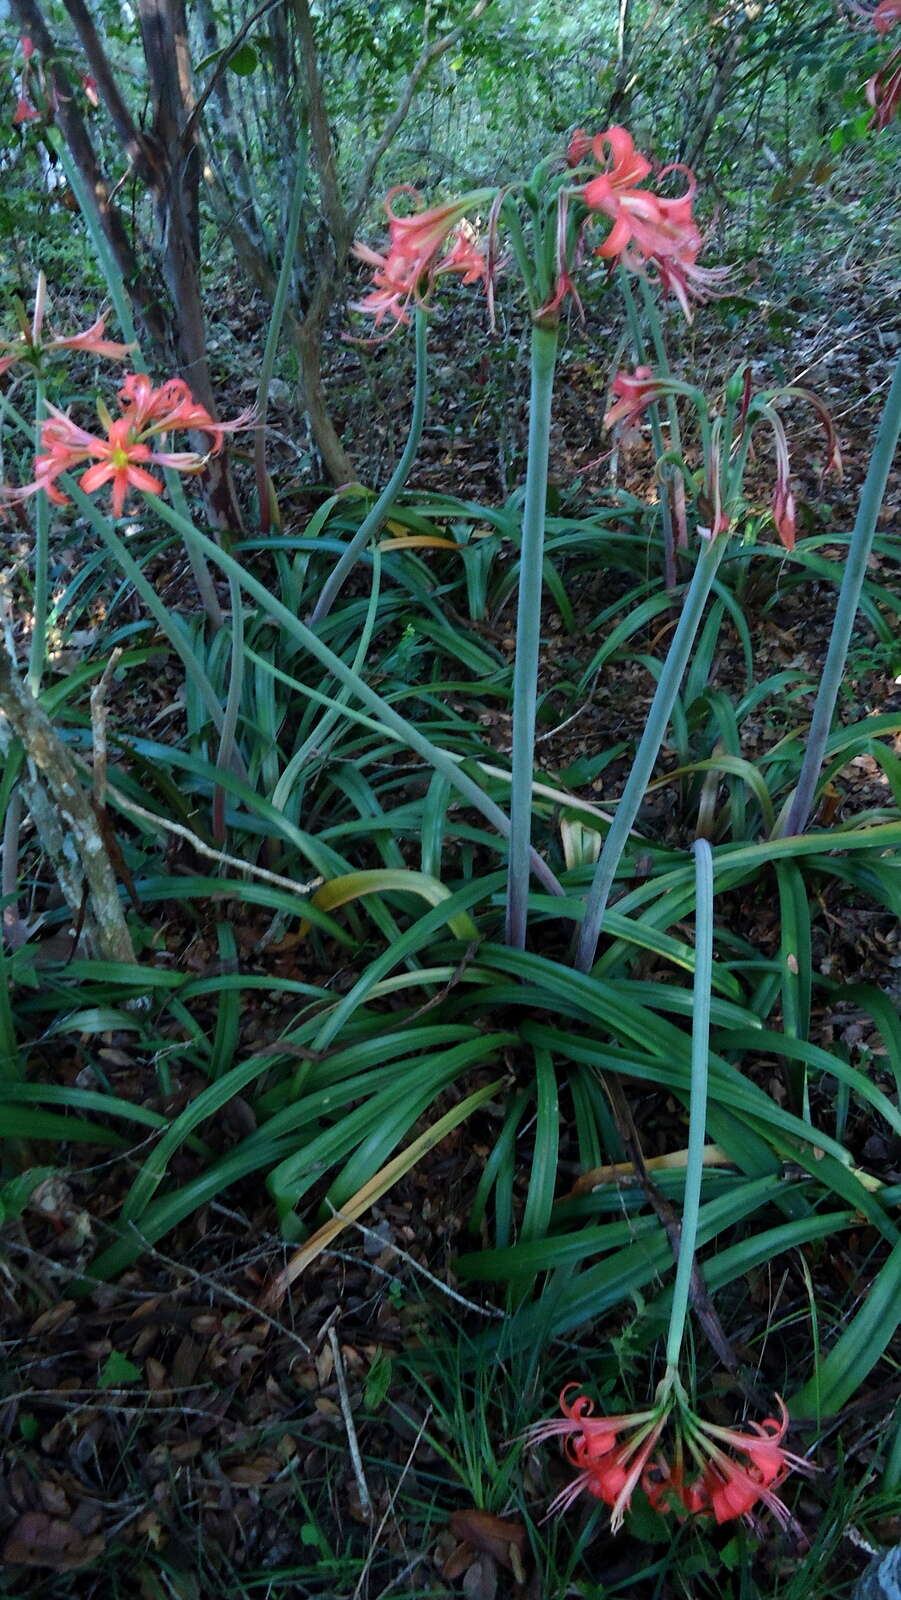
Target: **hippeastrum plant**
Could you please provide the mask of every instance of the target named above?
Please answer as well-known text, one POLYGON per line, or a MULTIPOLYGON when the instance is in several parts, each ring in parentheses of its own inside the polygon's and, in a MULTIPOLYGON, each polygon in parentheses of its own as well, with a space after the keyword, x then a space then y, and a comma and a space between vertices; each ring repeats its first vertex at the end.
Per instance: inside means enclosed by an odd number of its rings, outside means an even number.
POLYGON ((597 862, 576 947, 576 966, 584 972, 592 967, 617 868, 659 755, 679 689, 717 571, 726 552, 731 531, 745 508, 744 479, 753 433, 761 423, 769 427, 774 441, 777 471, 772 498, 772 514, 780 541, 789 551, 794 547, 796 514, 786 433, 776 405, 786 398, 802 397, 814 407, 824 427, 827 453, 826 468, 840 475, 841 460, 831 416, 816 395, 796 385, 752 394, 749 368, 740 367, 727 383, 721 402, 712 408, 700 389, 671 377, 656 376, 644 366, 633 373, 619 373, 611 386, 616 399, 605 416, 605 425, 636 420, 651 404, 667 396, 690 401, 697 419, 702 462, 699 471, 692 471, 679 453, 668 451, 663 460, 678 471, 695 498, 702 520, 697 529, 703 543, 628 778, 597 862))
POLYGON ((709 842, 699 838, 692 847, 695 859, 695 940, 688 1140, 681 1223, 666 1345, 666 1366, 651 1407, 625 1414, 598 1417, 577 1382, 566 1386, 560 1396, 561 1417, 541 1421, 526 1431, 525 1438, 531 1445, 556 1436, 564 1439, 564 1454, 578 1474, 552 1501, 548 1514, 565 1511, 584 1491, 610 1505, 612 1529, 619 1529, 639 1485, 657 1513, 713 1517, 717 1523, 750 1515, 759 1501, 785 1525, 792 1519, 776 1492, 791 1470, 813 1471, 808 1462, 783 1448, 789 1418, 783 1402, 776 1397, 780 1415, 751 1425, 749 1432, 721 1427, 701 1419, 691 1404, 678 1372, 688 1316, 698 1231, 707 1113, 714 917, 713 858, 709 842), (667 1430, 673 1434, 672 1459, 663 1451, 667 1430))
MULTIPOLYGON (((43 271, 38 272, 33 311, 30 322, 19 299, 13 299, 13 308, 20 331, 17 339, 0 341, 0 377, 20 362, 32 370, 35 381, 34 419, 35 437, 39 437, 46 418, 46 378, 55 357, 67 355, 71 351, 82 351, 113 360, 123 360, 135 347, 105 338, 106 317, 100 317, 88 328, 74 335, 48 338, 44 332, 47 304, 47 285, 43 271)), ((43 668, 48 592, 49 515, 47 501, 40 496, 35 521, 32 643, 29 667, 29 680, 33 691, 38 689, 43 668)), ((33 52, 30 39, 25 37, 20 41, 26 66, 33 52)), ((19 111, 24 107, 29 116, 27 104, 20 99, 19 111)), ((0 487, 0 505, 5 496, 0 487)))
POLYGON ((668 451, 665 461, 677 467, 694 496, 704 521, 697 531, 709 539, 732 529, 745 507, 743 480, 753 431, 760 422, 766 423, 772 433, 777 470, 771 505, 773 519, 780 540, 788 551, 794 548, 796 529, 796 504, 791 486, 788 442, 783 422, 775 406, 784 399, 801 397, 815 409, 823 425, 827 449, 825 469, 842 478, 841 456, 831 415, 815 393, 795 384, 752 394, 750 368, 740 367, 726 385, 723 398, 712 410, 702 390, 666 375, 655 375, 648 366, 640 366, 633 373, 619 372, 610 387, 616 399, 603 418, 607 429, 620 422, 634 423, 649 406, 667 397, 686 398, 693 404, 699 426, 702 466, 700 472, 691 472, 682 457, 668 451))
POLYGON ((351 303, 351 308, 374 317, 377 327, 389 314, 397 324, 410 323, 409 306, 427 307, 438 279, 449 274, 459 276, 465 284, 488 280, 489 268, 487 251, 480 246, 474 226, 466 221, 467 213, 476 212, 493 198, 493 190, 475 190, 446 203, 430 208, 399 215, 392 204, 396 195, 418 196, 410 185, 398 185, 390 190, 383 205, 389 220, 389 242, 385 253, 377 252, 359 241, 352 249, 355 257, 374 269, 372 290, 360 300, 351 303))
MULTIPOLYGON (((532 321, 530 418, 520 557, 513 705, 513 739, 506 942, 524 948, 531 837, 531 812, 550 421, 561 308, 570 295, 580 308, 576 277, 590 253, 610 268, 618 262, 674 295, 688 317, 692 300, 703 301, 718 291, 726 273, 698 266, 703 240, 692 213, 697 183, 689 169, 674 164, 659 171, 657 183, 678 173, 686 184, 680 196, 666 197, 648 184, 654 170, 625 128, 614 126, 594 136, 576 129, 564 160, 556 155, 539 164, 528 181, 496 192, 481 190, 412 215, 399 216, 391 203, 399 188, 388 196, 389 244, 385 253, 357 245, 356 255, 375 268, 372 291, 354 304, 380 322, 388 316, 405 323, 412 305, 416 309, 417 373, 413 436, 424 410, 425 368, 424 317, 439 277, 455 272, 466 282, 485 281, 490 301, 499 264, 497 240, 502 230, 524 285, 532 321), (490 201, 486 249, 480 249, 471 218, 490 201)), ((311 621, 324 617, 348 571, 404 481, 414 458, 409 439, 400 465, 324 586, 311 621)))

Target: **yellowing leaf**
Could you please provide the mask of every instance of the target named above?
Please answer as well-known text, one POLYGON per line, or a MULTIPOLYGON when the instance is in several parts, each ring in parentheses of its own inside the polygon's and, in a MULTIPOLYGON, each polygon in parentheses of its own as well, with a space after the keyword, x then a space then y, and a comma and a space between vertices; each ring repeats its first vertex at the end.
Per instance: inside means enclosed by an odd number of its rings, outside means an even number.
MULTIPOLYGON (((407 891, 417 894, 434 907, 452 896, 450 890, 434 877, 411 869, 395 868, 380 868, 357 871, 339 876, 324 883, 311 898, 311 903, 321 910, 328 911, 369 894, 392 891, 407 891)), ((455 938, 470 941, 478 938, 478 929, 468 913, 462 912, 448 918, 448 925, 455 938)))
POLYGON ((347 1226, 357 1220, 454 1128, 482 1104, 494 1095, 504 1080, 498 1079, 472 1094, 446 1114, 377 1172, 343 1205, 341 1212, 322 1226, 298 1249, 275 1279, 264 1296, 264 1305, 268 1308, 278 1305, 292 1283, 333 1241, 347 1226))
POLYGON ((415 534, 404 534, 388 539, 384 539, 379 542, 379 549, 387 552, 408 548, 440 548, 458 550, 462 548, 454 541, 439 536, 415 534))

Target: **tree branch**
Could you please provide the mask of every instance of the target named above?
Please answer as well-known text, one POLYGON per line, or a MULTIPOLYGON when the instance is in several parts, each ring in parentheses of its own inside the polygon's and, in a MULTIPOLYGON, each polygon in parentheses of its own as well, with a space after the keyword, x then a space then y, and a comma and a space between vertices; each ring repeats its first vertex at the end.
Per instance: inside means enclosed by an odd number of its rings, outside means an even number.
POLYGON ((421 79, 430 66, 457 43, 468 27, 482 16, 492 0, 477 0, 465 19, 448 33, 437 39, 424 49, 409 75, 397 105, 370 153, 364 161, 363 168, 349 211, 350 225, 354 227, 367 202, 378 164, 393 140, 406 117, 421 79))
POLYGON ((55 120, 82 178, 130 295, 147 333, 158 352, 165 357, 170 344, 170 327, 160 307, 156 288, 133 247, 119 213, 110 198, 110 192, 80 111, 70 80, 58 60, 58 51, 36 0, 12 0, 13 13, 22 31, 30 36, 42 57, 53 97, 55 120))
POLYGON ((308 0, 292 0, 308 94, 308 116, 326 220, 332 239, 335 257, 339 263, 349 247, 352 239, 352 227, 340 196, 335 159, 335 148, 319 69, 317 49, 308 0))
POLYGON ((209 79, 194 104, 190 115, 183 129, 182 138, 186 150, 190 148, 195 136, 195 131, 203 110, 219 79, 226 68, 229 60, 256 24, 268 11, 281 4, 283 0, 263 0, 262 4, 254 11, 233 37, 229 45, 224 48, 209 79))
POLYGON ((146 137, 137 127, 125 103, 99 36, 84 0, 63 0, 67 12, 77 32, 92 72, 119 139, 133 166, 144 181, 152 181, 153 161, 146 137))

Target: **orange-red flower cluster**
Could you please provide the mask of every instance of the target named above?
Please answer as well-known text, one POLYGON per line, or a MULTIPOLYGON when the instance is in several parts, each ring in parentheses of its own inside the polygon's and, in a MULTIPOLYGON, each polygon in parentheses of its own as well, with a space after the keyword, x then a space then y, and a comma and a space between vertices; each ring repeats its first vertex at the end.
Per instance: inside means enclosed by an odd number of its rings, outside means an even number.
POLYGON ((352 254, 374 268, 372 289, 363 299, 352 304, 352 309, 373 315, 378 326, 388 314, 398 323, 408 323, 410 303, 424 303, 440 275, 458 274, 465 284, 488 279, 488 254, 478 245, 474 229, 464 220, 466 213, 487 196, 480 191, 428 209, 399 216, 391 204, 396 194, 416 195, 416 191, 406 184, 391 188, 384 203, 389 222, 389 245, 384 254, 357 242, 352 254), (450 236, 450 248, 444 249, 450 236))
POLYGON ((784 1525, 790 1516, 776 1492, 791 1470, 811 1471, 809 1463, 785 1450, 782 1443, 788 1427, 788 1412, 780 1399, 780 1418, 769 1417, 746 1432, 723 1428, 698 1418, 674 1387, 664 1393, 655 1406, 647 1411, 603 1417, 594 1417, 592 1402, 572 1383, 560 1395, 562 1418, 540 1422, 527 1432, 532 1444, 557 1436, 562 1436, 564 1453, 579 1475, 552 1501, 548 1516, 568 1509, 583 1491, 611 1506, 611 1526, 618 1529, 640 1484, 652 1508, 662 1514, 710 1516, 719 1524, 737 1517, 747 1517, 759 1504, 768 1508, 784 1525), (667 1421, 672 1421, 676 1431, 674 1458, 672 1464, 658 1446, 667 1421))
POLYGON ((148 464, 190 474, 202 470, 210 455, 220 452, 226 434, 249 425, 253 413, 247 412, 228 424, 215 421, 194 398, 182 379, 172 379, 156 390, 144 374, 128 374, 119 392, 120 417, 114 419, 98 406, 105 434, 93 435, 76 424, 67 414, 50 405, 41 432, 41 450, 35 459, 35 479, 18 493, 22 496, 44 489, 55 504, 69 503, 56 482, 61 475, 91 461, 79 481, 80 488, 89 495, 107 483, 112 485, 112 506, 115 517, 121 516, 129 488, 162 494, 163 482, 148 469, 148 464), (208 453, 153 451, 148 441, 176 429, 204 432, 211 439, 208 453))
POLYGON ((728 268, 703 268, 696 263, 704 242, 691 211, 697 185, 693 172, 678 163, 663 168, 656 177, 658 183, 674 173, 682 173, 687 183, 683 194, 671 199, 639 186, 652 174, 651 162, 636 149, 632 136, 622 126, 613 126, 591 138, 584 130, 576 129, 566 155, 571 167, 580 167, 591 161, 599 170, 575 191, 590 213, 603 213, 614 224, 595 254, 608 261, 619 260, 630 270, 643 273, 652 265, 665 291, 673 294, 690 321, 692 299, 702 302, 715 296, 728 274, 728 268))

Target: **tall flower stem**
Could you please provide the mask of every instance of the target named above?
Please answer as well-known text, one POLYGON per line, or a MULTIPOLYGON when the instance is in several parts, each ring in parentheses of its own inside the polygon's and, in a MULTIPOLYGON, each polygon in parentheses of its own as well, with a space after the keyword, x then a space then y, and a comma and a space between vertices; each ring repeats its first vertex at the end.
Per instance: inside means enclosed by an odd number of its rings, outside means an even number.
MULTIPOLYGON (((664 572, 667 591, 673 591, 676 581, 675 550, 672 515, 669 494, 670 472, 668 468, 661 484, 660 511, 664 550, 664 572)), ((626 311, 637 365, 644 365, 647 361, 647 350, 635 301, 628 275, 624 268, 620 267, 618 277, 626 311)), ((665 448, 658 403, 653 403, 648 410, 655 458, 659 461, 665 452, 665 448)), ((664 376, 669 376, 668 364, 664 364, 661 369, 664 376)), ((671 400, 670 407, 671 414, 676 410, 671 400)))
MULTIPOLYGON (((655 361, 658 372, 669 378, 672 374, 658 304, 651 287, 643 276, 639 281, 646 316, 654 349, 655 361)), ((674 396, 670 395, 668 399, 668 413, 670 426, 672 447, 678 454, 682 453, 681 433, 678 414, 674 396)))
POLYGON ((588 972, 593 964, 609 896, 617 868, 657 759, 712 585, 726 549, 727 539, 721 536, 706 544, 700 553, 666 660, 661 673, 631 771, 603 845, 589 893, 575 956, 577 970, 588 972))
MULTIPOLYGON (((49 502, 46 494, 40 493, 36 496, 34 560, 33 618, 28 667, 28 687, 33 695, 39 695, 46 655, 49 573, 49 502)), ((38 376, 35 388, 35 452, 40 450, 41 429, 45 412, 45 387, 43 379, 38 376)))
POLYGON ((817 695, 799 782, 782 830, 785 835, 802 834, 808 823, 837 699, 879 513, 901 428, 901 362, 899 358, 870 460, 845 565, 830 641, 817 695))
POLYGON ((538 321, 532 327, 530 413, 527 469, 520 554, 516 644, 513 689, 513 734, 510 833, 506 918, 506 943, 523 950, 525 943, 531 836, 531 814, 542 589, 542 575, 551 411, 558 338, 558 324, 538 321))
POLYGON ((427 348, 428 313, 424 307, 417 306, 415 314, 415 383, 413 407, 408 437, 399 461, 388 482, 328 577, 309 618, 309 625, 314 626, 328 615, 346 578, 370 539, 378 532, 396 496, 405 483, 418 451, 424 422, 428 391, 427 348))
POLYGON ((688 1310, 699 1217, 706 1124, 713 945, 713 865, 711 848, 707 840, 697 839, 693 846, 695 861, 695 966, 693 992, 689 1127, 685 1182, 677 1264, 666 1350, 667 1369, 677 1369, 688 1310))

